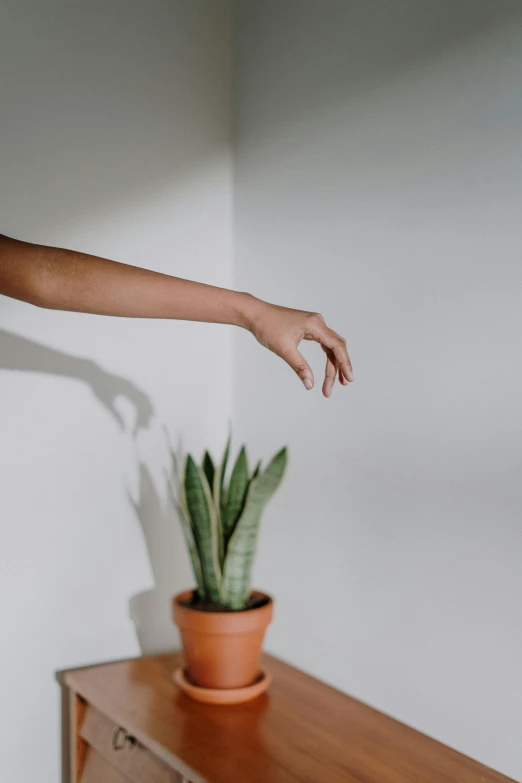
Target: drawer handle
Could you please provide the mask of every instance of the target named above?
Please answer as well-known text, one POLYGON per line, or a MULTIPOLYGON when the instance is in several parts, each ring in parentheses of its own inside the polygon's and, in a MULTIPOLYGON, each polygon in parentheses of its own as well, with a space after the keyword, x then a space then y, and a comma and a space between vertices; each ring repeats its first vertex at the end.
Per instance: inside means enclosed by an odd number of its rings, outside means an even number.
POLYGON ((133 749, 137 745, 137 741, 134 737, 130 735, 121 727, 115 727, 112 734, 112 746, 113 750, 118 751, 128 748, 129 749, 133 749))

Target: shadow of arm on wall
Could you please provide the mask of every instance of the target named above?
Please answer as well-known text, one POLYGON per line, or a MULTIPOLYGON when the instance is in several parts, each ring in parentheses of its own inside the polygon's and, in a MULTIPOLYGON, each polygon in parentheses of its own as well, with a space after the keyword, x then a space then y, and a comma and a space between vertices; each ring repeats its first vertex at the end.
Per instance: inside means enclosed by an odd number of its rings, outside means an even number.
POLYGON ((135 409, 136 415, 134 432, 149 426, 154 411, 151 401, 145 393, 126 378, 109 373, 91 360, 72 356, 39 343, 4 330, 0 330, 0 369, 39 373, 83 381, 91 390, 96 398, 115 420, 120 428, 124 430, 124 421, 115 404, 116 399, 121 396, 127 399, 135 409))

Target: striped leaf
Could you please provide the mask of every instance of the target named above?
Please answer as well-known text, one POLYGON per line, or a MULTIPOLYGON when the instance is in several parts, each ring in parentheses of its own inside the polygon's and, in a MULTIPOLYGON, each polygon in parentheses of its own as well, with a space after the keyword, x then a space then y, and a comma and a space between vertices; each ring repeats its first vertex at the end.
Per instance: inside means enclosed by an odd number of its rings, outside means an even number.
POLYGON ((219 466, 215 469, 213 488, 213 496, 218 516, 221 533, 220 538, 218 543, 221 568, 223 567, 225 552, 225 545, 223 533, 223 518, 225 513, 226 499, 225 477, 230 450, 231 436, 229 435, 222 460, 219 466))
POLYGON ((213 488, 215 471, 215 467, 211 455, 206 450, 203 458, 202 467, 208 482, 210 488, 213 488))
POLYGON ((225 553, 229 541, 234 529, 243 509, 249 485, 248 459, 245 446, 243 446, 239 453, 231 474, 224 511, 222 518, 222 523, 225 553))
POLYGON ((219 554, 219 542, 222 537, 218 517, 205 474, 196 464, 190 454, 186 459, 185 477, 184 482, 186 505, 190 516, 194 538, 199 553, 206 597, 217 604, 220 600, 221 566, 219 554))
POLYGON ((224 481, 230 448, 231 438, 229 435, 222 460, 215 472, 213 488, 213 494, 216 507, 221 515, 223 508, 224 481))
POLYGON ((230 539, 226 556, 221 587, 221 602, 232 609, 241 610, 245 605, 250 595, 251 589, 251 572, 256 549, 259 525, 264 506, 276 491, 283 477, 287 461, 287 451, 285 447, 273 458, 264 471, 251 481, 243 512, 230 539))
POLYGON ((180 493, 180 500, 177 499, 170 481, 167 476, 167 484, 171 500, 177 512, 186 542, 197 586, 199 597, 204 600, 207 598, 200 559, 194 536, 189 514, 184 501, 183 492, 180 493))

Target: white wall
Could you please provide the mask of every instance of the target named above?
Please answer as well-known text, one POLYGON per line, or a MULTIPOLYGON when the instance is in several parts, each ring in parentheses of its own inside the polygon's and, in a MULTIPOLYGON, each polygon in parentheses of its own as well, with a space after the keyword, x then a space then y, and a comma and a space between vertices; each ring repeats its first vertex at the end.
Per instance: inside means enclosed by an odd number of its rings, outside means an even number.
MULTIPOLYGON (((522 432, 520 340, 522 329, 521 211, 522 207, 522 8, 518 1, 321 0, 240 0, 238 7, 235 228, 237 285, 279 303, 321 311, 334 328, 348 336, 357 382, 325 402, 318 389, 308 394, 280 361, 255 349, 248 334, 237 334, 234 427, 248 443, 267 454, 286 441, 293 457, 289 480, 265 519, 256 581, 277 596, 278 610, 269 645, 274 651, 360 698, 517 779, 522 779, 521 729, 522 579, 522 432)), ((319 350, 307 350, 319 377, 324 366, 319 350)))
MULTIPOLYGON (((522 23, 519 2, 468 0, 434 2, 242 0, 237 4, 236 115, 236 284, 269 299, 321 311, 350 341, 358 382, 327 401, 305 391, 283 364, 238 332, 234 380, 236 434, 266 455, 288 441, 293 458, 289 480, 265 519, 256 581, 277 595, 279 612, 269 640, 272 649, 312 672, 477 758, 520 779, 521 527, 521 459, 520 282, 522 23)), ((176 522, 165 505, 160 479, 164 450, 159 423, 190 438, 189 447, 220 446, 231 411, 231 333, 224 327, 111 319, 46 312, 4 299, 0 304, 2 535, 0 586, 2 680, 0 684, 0 780, 56 782, 59 775, 59 694, 52 675, 57 669, 172 646, 176 639, 168 617, 168 596, 191 578, 176 522), (35 727, 27 754, 27 717, 35 727), (135 415, 142 429, 132 437, 135 415)), ((0 231, 29 240, 60 244, 224 286, 232 282, 230 119, 230 10, 228 0, 46 2, 7 0, 0 8, 0 231)), ((319 377, 322 367, 317 351, 307 350, 319 377)))
MULTIPOLYGON (((0 453, 2 540, 0 551, 0 680, 0 781, 55 783, 59 778, 59 690, 53 675, 57 669, 139 653, 128 599, 151 587, 155 590, 132 600, 144 651, 174 644, 167 597, 190 581, 190 573, 176 521, 162 505, 160 471, 165 449, 159 423, 165 423, 175 440, 183 431, 190 447, 221 446, 230 416, 231 336, 228 328, 164 322, 137 322, 49 312, 4 299, 0 304, 0 453), (142 469, 141 496, 136 486, 137 460, 142 459, 157 483, 142 469), (136 411, 143 426, 135 441, 131 432, 136 411), (121 430, 112 406, 114 402, 126 424, 121 430), (130 485, 139 516, 126 495, 130 485), (148 425, 149 402, 157 416, 148 425)), ((228 2, 177 0, 70 3, 57 0, 7 0, 0 7, 0 232, 25 239, 61 245, 220 285, 231 284, 230 11, 228 2)))

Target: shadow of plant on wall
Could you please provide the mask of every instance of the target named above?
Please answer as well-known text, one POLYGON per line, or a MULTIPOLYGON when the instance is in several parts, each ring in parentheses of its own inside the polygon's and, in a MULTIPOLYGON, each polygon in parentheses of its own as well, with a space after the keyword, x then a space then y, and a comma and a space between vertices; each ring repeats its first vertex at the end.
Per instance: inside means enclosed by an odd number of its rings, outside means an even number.
POLYGON ((144 463, 139 462, 139 489, 138 498, 134 499, 128 490, 128 497, 139 521, 143 532, 154 580, 154 587, 131 597, 129 603, 130 614, 135 626, 142 654, 151 654, 169 651, 179 646, 179 636, 172 621, 171 610, 172 597, 184 587, 193 582, 177 515, 168 497, 165 477, 159 486, 155 483, 151 471, 144 463))
POLYGON ((124 431, 125 426, 124 421, 115 404, 116 400, 119 396, 126 398, 135 409, 134 436, 141 430, 149 427, 154 411, 152 404, 146 393, 126 378, 110 373, 91 360, 70 355, 32 340, 0 329, 0 369, 24 372, 32 372, 63 377, 83 382, 88 386, 98 401, 124 431))

